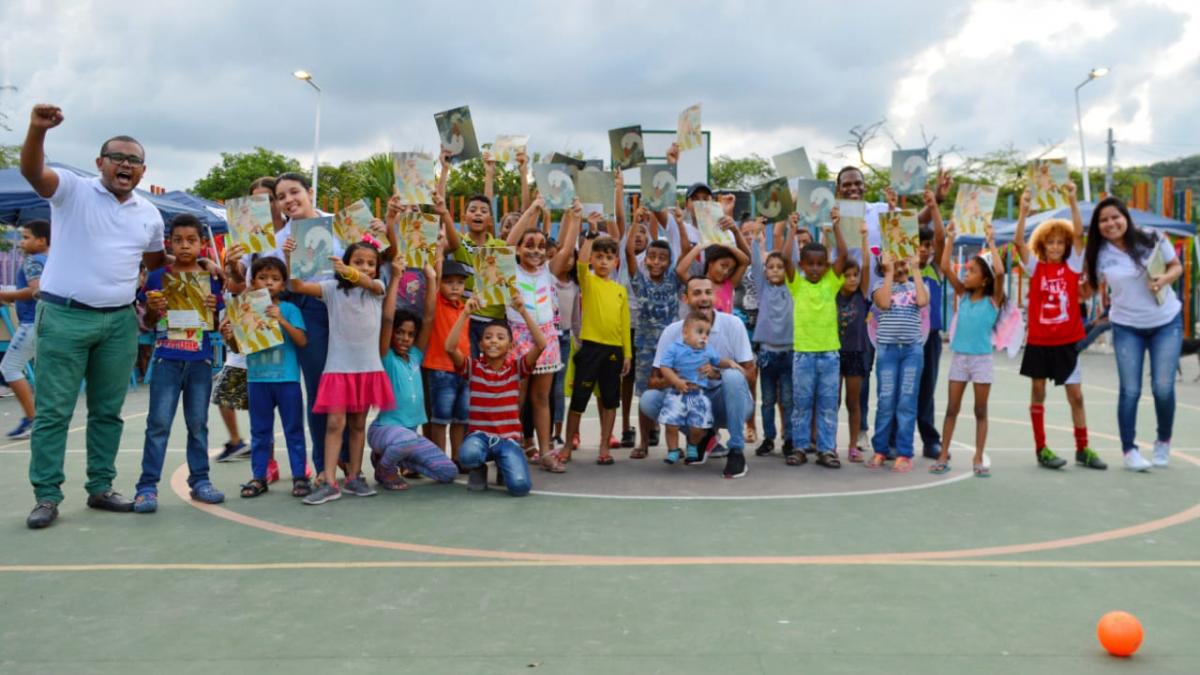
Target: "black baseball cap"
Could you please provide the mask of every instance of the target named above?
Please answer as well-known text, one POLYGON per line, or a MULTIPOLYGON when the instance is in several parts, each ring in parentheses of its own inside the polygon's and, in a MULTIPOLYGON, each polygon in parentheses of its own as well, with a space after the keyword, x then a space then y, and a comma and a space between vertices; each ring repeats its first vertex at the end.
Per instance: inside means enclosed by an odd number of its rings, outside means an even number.
POLYGON ((443 261, 441 275, 443 278, 453 276, 471 277, 474 274, 470 267, 456 260, 448 258, 443 261))
POLYGON ((695 194, 695 193, 702 190, 709 193, 710 196, 714 195, 712 190, 705 182, 695 182, 687 190, 686 195, 686 199, 691 200, 695 194))

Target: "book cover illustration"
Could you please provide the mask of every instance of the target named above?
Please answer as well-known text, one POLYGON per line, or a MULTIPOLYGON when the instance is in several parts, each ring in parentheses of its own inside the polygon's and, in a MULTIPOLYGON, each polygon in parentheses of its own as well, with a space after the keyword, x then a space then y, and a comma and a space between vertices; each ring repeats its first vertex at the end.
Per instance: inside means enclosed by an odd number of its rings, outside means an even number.
POLYGON ((289 275, 293 278, 307 280, 315 277, 331 275, 334 270, 330 258, 334 254, 334 237, 332 227, 332 217, 326 216, 299 220, 292 223, 292 236, 295 240, 296 248, 290 255, 289 275))
POLYGON ((898 210, 881 213, 879 219, 881 232, 885 245, 885 250, 891 253, 898 260, 907 260, 916 255, 918 250, 918 229, 917 212, 913 210, 898 210))
POLYGON ((369 233, 371 222, 375 219, 367 200, 360 200, 349 204, 336 215, 333 222, 334 232, 340 242, 346 246, 362 241, 365 235, 369 233))
POLYGON ((514 247, 481 247, 476 250, 475 267, 475 293, 482 306, 501 304, 507 304, 511 296, 511 289, 515 288, 517 265, 514 247))
POLYGON ((780 177, 769 181, 756 187, 752 191, 756 211, 758 215, 774 222, 785 220, 795 211, 795 204, 786 178, 780 177))
POLYGON ((646 163, 641 125, 637 125, 610 130, 609 135, 612 160, 612 166, 624 170, 646 163))
POLYGON ((481 156, 469 108, 467 105, 434 114, 434 118, 437 126, 442 146, 452 152, 450 160, 453 165, 472 159, 480 158, 481 156))
POLYGON ((783 177, 811 180, 816 179, 804 147, 801 147, 772 157, 775 168, 783 177))
MULTIPOLYGON (((1160 247, 1156 242, 1154 250, 1146 265, 1147 284, 1149 284, 1153 278, 1166 273, 1167 264, 1160 247)), ((1167 301, 1170 290, 1170 286, 1162 286, 1155 295, 1156 304, 1163 305, 1167 301)))
POLYGON ((802 179, 798 181, 796 197, 796 209, 799 215, 799 224, 810 230, 816 236, 822 228, 832 225, 832 210, 836 203, 835 192, 835 184, 831 181, 823 181, 802 179))
POLYGON ((206 272, 176 272, 164 274, 162 278, 163 292, 167 305, 167 329, 187 329, 216 330, 212 315, 207 306, 207 299, 211 294, 211 276, 206 272))
POLYGON ((491 153, 493 158, 497 163, 504 164, 516 164, 518 154, 527 154, 527 151, 529 139, 529 135, 502 135, 497 137, 491 148, 491 153))
POLYGON ((700 245, 705 246, 713 244, 720 244, 724 245, 731 244, 735 241, 731 233, 724 230, 720 227, 719 222, 724 215, 724 211, 716 201, 693 201, 692 206, 700 236, 700 245))
POLYGON ((646 164, 641 167, 641 205, 654 212, 660 212, 677 206, 677 169, 675 165, 667 164, 646 164))
POLYGON ((403 204, 433 204, 432 196, 436 189, 436 160, 427 154, 412 152, 393 153, 393 165, 396 188, 403 204))
POLYGON ((236 295, 225 294, 225 304, 230 322, 240 353, 251 354, 266 350, 283 343, 283 333, 278 321, 267 316, 266 311, 272 304, 269 291, 263 288, 236 295))
POLYGON ((539 193, 543 198, 548 209, 560 210, 570 208, 575 198, 575 188, 567 166, 563 164, 535 164, 533 168, 534 177, 539 193))
POLYGON ((998 195, 998 187, 994 186, 963 183, 959 185, 952 216, 952 220, 959 233, 982 236, 987 226, 991 224, 998 195))
POLYGON ((246 253, 265 253, 275 250, 276 244, 269 195, 258 194, 245 197, 229 199, 225 203, 229 228, 233 233, 235 242, 241 244, 246 253))
POLYGON ((434 214, 418 213, 406 213, 398 222, 398 237, 400 250, 404 256, 407 267, 421 269, 434 264, 437 245, 441 224, 440 217, 434 214))
POLYGON ((1068 167, 1065 158, 1035 160, 1031 162, 1029 172, 1030 176, 1029 183, 1032 195, 1032 203, 1034 211, 1043 211, 1057 209, 1068 205, 1068 200, 1062 189, 1069 181, 1068 167))
POLYGON ((928 152, 925 148, 917 150, 897 150, 892 152, 891 186, 898 196, 922 195, 927 185, 928 165, 928 152))
POLYGON ((681 112, 678 118, 677 131, 677 143, 681 152, 702 147, 701 112, 701 104, 697 103, 681 112))

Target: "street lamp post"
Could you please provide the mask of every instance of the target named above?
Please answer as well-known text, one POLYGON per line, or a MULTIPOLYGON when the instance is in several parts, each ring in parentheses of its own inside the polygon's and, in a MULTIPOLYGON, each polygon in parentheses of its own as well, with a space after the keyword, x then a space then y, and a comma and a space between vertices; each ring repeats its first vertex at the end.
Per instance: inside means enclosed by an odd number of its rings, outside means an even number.
POLYGON ((1091 202, 1090 189, 1090 184, 1086 159, 1079 94, 1079 90, 1084 86, 1094 80, 1109 74, 1109 68, 1105 67, 1094 68, 1090 71, 1086 80, 1076 86, 1074 91, 1077 115, 1078 133, 1079 133, 1082 169, 1083 197, 1085 202, 1091 202))
POLYGON ((303 70, 298 70, 293 73, 294 77, 309 84, 317 92, 317 100, 315 121, 313 159, 312 180, 314 207, 316 206, 316 200, 318 188, 319 158, 320 111, 321 109, 321 90, 312 79, 312 75, 308 72, 303 70))

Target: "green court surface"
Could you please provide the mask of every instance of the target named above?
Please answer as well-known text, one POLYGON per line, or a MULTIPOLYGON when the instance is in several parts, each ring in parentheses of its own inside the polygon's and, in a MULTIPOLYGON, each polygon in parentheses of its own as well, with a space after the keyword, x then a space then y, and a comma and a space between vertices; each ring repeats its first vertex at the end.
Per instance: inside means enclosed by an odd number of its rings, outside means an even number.
MULTIPOLYGON (((259 500, 242 500, 235 492, 249 476, 248 461, 213 464, 212 481, 230 497, 220 507, 202 507, 187 500, 182 418, 177 418, 157 515, 93 512, 85 506, 82 401, 68 442, 66 499, 57 524, 45 531, 28 531, 23 522, 34 501, 27 481, 28 441, 0 444, 0 536, 0 673, 264 673, 289 672, 538 673, 1199 673, 1200 665, 1200 390, 1195 359, 1182 364, 1171 468, 1136 475, 1121 469, 1116 419, 1117 384, 1112 354, 1084 355, 1085 392, 1093 445, 1111 465, 1105 473, 1070 465, 1057 473, 1036 467, 1027 420, 1028 383, 999 355, 990 408, 992 478, 981 480, 969 475, 974 428, 969 392, 959 422, 952 473, 935 478, 921 458, 911 474, 876 473, 847 462, 841 470, 785 466, 779 454, 750 460, 750 475, 736 482, 721 479, 722 459, 700 467, 667 467, 662 444, 638 462, 619 449, 615 467, 595 466, 596 420, 585 423, 585 446, 561 477, 534 471, 534 494, 521 499, 417 481, 409 491, 306 508, 289 496, 287 477, 259 500), (1140 653, 1127 661, 1106 656, 1094 638, 1098 617, 1115 608, 1137 614, 1147 631, 1140 653)), ((139 469, 148 389, 129 393, 117 488, 131 497, 139 469)), ((1046 407, 1049 443, 1070 457, 1070 413, 1061 390, 1052 390, 1046 407)), ((1154 414, 1147 384, 1139 416, 1139 441, 1153 440, 1154 414)), ((0 427, 11 428, 19 410, 11 399, 0 402, 0 427)), ((214 411, 209 445, 217 449, 226 433, 214 411)), ((937 396, 940 424, 947 358, 937 396)))

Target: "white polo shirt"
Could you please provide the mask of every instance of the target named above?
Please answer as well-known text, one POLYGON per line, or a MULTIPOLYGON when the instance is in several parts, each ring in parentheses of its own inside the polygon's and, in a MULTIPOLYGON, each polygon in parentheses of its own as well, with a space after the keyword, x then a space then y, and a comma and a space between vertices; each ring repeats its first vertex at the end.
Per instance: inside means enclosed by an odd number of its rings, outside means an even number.
POLYGON ((83 178, 70 171, 54 168, 59 180, 57 191, 49 198, 51 209, 51 246, 40 282, 40 290, 96 307, 115 307, 132 304, 138 285, 140 265, 144 253, 164 251, 164 223, 157 208, 134 192, 123 204, 101 184, 99 177, 83 178))
MULTIPOLYGON (((753 362, 755 358, 747 331, 741 320, 730 314, 714 310, 714 322, 709 334, 708 345, 723 359, 727 358, 737 363, 753 362)), ((653 367, 657 368, 661 367, 663 358, 672 344, 682 340, 683 320, 672 323, 665 328, 657 344, 653 367)), ((716 386, 720 381, 716 380, 709 386, 716 386)))

